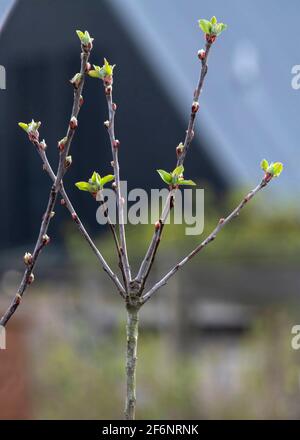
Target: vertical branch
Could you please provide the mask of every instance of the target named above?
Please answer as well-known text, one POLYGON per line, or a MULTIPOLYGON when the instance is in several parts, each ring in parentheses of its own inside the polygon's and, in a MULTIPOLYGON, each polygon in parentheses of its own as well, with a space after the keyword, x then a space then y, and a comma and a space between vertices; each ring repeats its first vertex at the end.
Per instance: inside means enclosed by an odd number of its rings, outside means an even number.
POLYGON ((103 197, 101 189, 99 192, 100 194, 100 204, 102 207, 104 216, 106 217, 107 221, 107 222, 112 233, 113 238, 117 252, 119 261, 119 267, 121 271, 124 284, 125 288, 127 284, 126 276, 123 265, 122 260, 122 254, 121 249, 116 231, 115 225, 111 220, 109 214, 107 205, 104 200, 103 197))
MULTIPOLYGON (((207 40, 205 49, 204 56, 201 60, 201 67, 200 74, 196 89, 195 88, 193 102, 191 108, 191 112, 185 139, 183 146, 177 154, 177 166, 183 165, 185 158, 191 142, 194 136, 194 129, 196 116, 199 106, 199 99, 208 69, 207 61, 212 42, 207 40)), ((170 191, 170 196, 167 200, 163 210, 163 213, 160 218, 160 228, 155 228, 153 236, 147 251, 139 269, 136 280, 143 287, 150 272, 161 238, 163 227, 171 209, 173 208, 175 198, 176 188, 170 191), (171 199, 173 203, 169 203, 171 199)))
POLYGON ((111 86, 107 87, 105 92, 107 101, 109 117, 108 131, 111 145, 113 161, 113 166, 115 178, 117 201, 118 217, 120 241, 121 261, 122 261, 123 269, 125 274, 127 287, 128 287, 131 280, 131 272, 129 263, 127 250, 125 230, 124 221, 124 200, 122 197, 120 183, 120 169, 119 165, 118 156, 119 141, 115 137, 114 123, 115 111, 115 105, 112 100, 112 90, 111 86))
POLYGON ((135 420, 136 396, 136 372, 137 354, 138 332, 138 323, 139 319, 138 312, 138 307, 135 307, 128 304, 127 307, 127 342, 126 365, 126 377, 127 381, 126 386, 126 393, 125 416, 125 420, 135 420))

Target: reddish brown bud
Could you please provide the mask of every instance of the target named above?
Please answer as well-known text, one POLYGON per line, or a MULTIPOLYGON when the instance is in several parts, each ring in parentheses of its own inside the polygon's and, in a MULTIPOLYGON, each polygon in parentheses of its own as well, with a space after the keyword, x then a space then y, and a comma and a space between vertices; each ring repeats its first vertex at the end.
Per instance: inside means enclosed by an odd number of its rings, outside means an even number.
POLYGON ((214 43, 216 39, 216 35, 214 35, 206 34, 206 40, 207 42, 212 44, 213 43, 214 43))
POLYGON ((83 104, 84 102, 84 99, 82 95, 80 95, 79 102, 80 108, 83 104))
POLYGON ((62 139, 58 142, 58 148, 61 152, 64 151, 65 146, 67 139, 66 137, 62 139))
POLYGON ((225 220, 224 218, 220 218, 219 223, 219 224, 223 224, 225 220))
POLYGON ((106 87, 105 88, 105 93, 107 96, 111 95, 112 91, 112 86, 110 85, 106 87))
POLYGON ((21 304, 20 303, 22 299, 22 297, 18 292, 15 296, 15 300, 17 304, 21 304))
POLYGON ((77 128, 78 124, 77 118, 74 116, 73 116, 70 121, 69 125, 71 129, 73 129, 77 128))
POLYGON ((42 238, 42 241, 44 245, 48 245, 50 242, 50 237, 46 234, 44 234, 42 238))
POLYGON ((182 142, 181 143, 180 142, 176 148, 176 154, 178 158, 182 153, 184 149, 184 146, 182 142))
POLYGON ((112 107, 113 111, 116 111, 117 109, 117 104, 116 103, 112 103, 112 107))
POLYGON ((160 221, 156 221, 155 224, 155 229, 156 231, 160 230, 161 226, 161 222, 160 221))
POLYGON ((88 62, 87 62, 85 67, 85 71, 86 73, 90 71, 91 69, 91 64, 88 62))
POLYGON ((264 179, 263 179, 267 184, 273 177, 274 176, 270 173, 265 173, 264 179))
POLYGON ((60 202, 61 205, 64 206, 66 205, 66 203, 64 199, 61 199, 60 202))
POLYGON ((35 278, 33 273, 31 273, 28 278, 27 282, 29 285, 33 283, 35 278))
POLYGON ((111 86, 113 82, 113 79, 111 75, 108 75, 104 77, 103 82, 105 86, 111 86))
POLYGON ((199 103, 196 101, 194 101, 192 105, 192 110, 191 108, 193 114, 197 113, 197 112, 199 108, 199 103))
POLYGON ((118 149, 120 145, 120 141, 116 139, 113 143, 113 147, 116 149, 118 149))
POLYGON ((204 49, 200 49, 198 52, 198 57, 201 61, 205 58, 206 54, 205 50, 204 49))
POLYGON ((78 221, 78 217, 76 213, 74 211, 72 214, 72 218, 76 223, 78 221))

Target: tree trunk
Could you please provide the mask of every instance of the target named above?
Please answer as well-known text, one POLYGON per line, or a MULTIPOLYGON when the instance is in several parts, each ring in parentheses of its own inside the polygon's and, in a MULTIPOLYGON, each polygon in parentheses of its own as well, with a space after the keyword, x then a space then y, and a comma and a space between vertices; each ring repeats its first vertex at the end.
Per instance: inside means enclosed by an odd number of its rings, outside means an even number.
POLYGON ((126 366, 126 374, 127 386, 126 395, 125 418, 127 420, 135 420, 136 395, 136 370, 137 352, 138 332, 138 328, 139 312, 137 307, 131 305, 127 305, 127 343, 126 366))

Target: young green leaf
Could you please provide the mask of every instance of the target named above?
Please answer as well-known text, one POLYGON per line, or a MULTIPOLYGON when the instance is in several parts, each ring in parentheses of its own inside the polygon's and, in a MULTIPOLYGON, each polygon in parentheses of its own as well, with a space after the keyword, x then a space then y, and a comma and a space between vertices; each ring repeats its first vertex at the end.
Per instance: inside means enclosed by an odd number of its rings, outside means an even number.
POLYGON ((102 188, 105 184, 110 182, 114 180, 115 176, 111 174, 110 174, 108 175, 107 175, 102 178, 101 179, 101 186, 102 188))
POLYGON ((21 122, 18 123, 19 127, 20 127, 26 132, 28 132, 28 127, 29 129, 28 124, 21 122))
POLYGON ((200 29, 206 34, 210 34, 212 26, 212 23, 209 21, 205 19, 201 19, 198 21, 200 29))
POLYGON ((196 183, 192 180, 179 179, 178 182, 179 185, 185 185, 196 186, 196 183))
POLYGON ((227 27, 227 25, 223 23, 218 23, 216 18, 217 17, 213 16, 210 21, 203 19, 199 20, 199 25, 203 32, 208 35, 213 36, 217 36, 221 34, 227 27))
POLYGON ((274 177, 278 177, 281 173, 283 169, 283 164, 279 162, 277 162, 273 164, 273 168, 272 173, 274 177))
POLYGON ((101 177, 98 173, 94 171, 90 179, 89 178, 90 183, 98 185, 100 188, 101 184, 101 177))
POLYGON ((79 182, 75 183, 75 185, 79 190, 86 191, 90 192, 91 190, 91 185, 87 182, 81 181, 83 182, 79 182))
POLYGON ((260 167, 266 172, 269 166, 269 164, 267 160, 265 159, 264 158, 261 162, 260 167))
POLYGON ((172 175, 172 176, 177 177, 181 175, 182 173, 183 175, 184 169, 183 165, 181 165, 177 167, 173 170, 172 175))
POLYGON ((99 69, 90 70, 88 73, 89 76, 93 78, 96 78, 101 79, 100 67, 98 66, 93 66, 95 67, 99 67, 99 69))
POLYGON ((227 25, 223 23, 219 23, 218 25, 217 23, 217 35, 220 35, 223 31, 227 29, 227 25))
POLYGON ((84 33, 82 31, 78 30, 76 30, 76 32, 81 42, 83 38, 84 37, 84 33))
POLYGON ((157 171, 159 174, 162 180, 169 185, 172 183, 172 175, 164 170, 160 169, 157 170, 157 171))
POLYGON ((110 65, 106 58, 104 58, 104 64, 102 68, 103 71, 103 75, 106 76, 112 76, 113 74, 113 72, 115 65, 110 65))

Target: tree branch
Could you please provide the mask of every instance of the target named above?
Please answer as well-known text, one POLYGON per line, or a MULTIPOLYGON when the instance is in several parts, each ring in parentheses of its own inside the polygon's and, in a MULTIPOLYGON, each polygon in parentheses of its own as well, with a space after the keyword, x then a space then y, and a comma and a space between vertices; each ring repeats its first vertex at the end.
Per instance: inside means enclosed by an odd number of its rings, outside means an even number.
MULTIPOLYGON (((77 118, 80 108, 80 100, 83 87, 86 69, 90 53, 90 49, 85 49, 82 44, 80 77, 80 81, 74 88, 74 93, 73 104, 70 122, 68 128, 66 137, 63 143, 60 143, 60 154, 57 174, 50 191, 47 206, 41 225, 40 230, 33 253, 31 256, 26 268, 17 292, 10 305, 0 320, 0 325, 5 326, 20 304, 23 296, 27 288, 34 280, 33 270, 35 266, 40 253, 43 248, 49 241, 47 234, 48 229, 52 216, 53 209, 55 205, 62 179, 68 168, 66 165, 66 158, 68 154, 77 124, 77 118)), ((39 134, 37 129, 33 134, 29 133, 29 137, 32 142, 38 142, 39 134)), ((40 144, 39 148, 44 149, 40 144)))
POLYGON ((125 230, 124 221, 124 200, 122 197, 120 185, 120 170, 118 158, 119 141, 115 139, 114 121, 116 105, 112 102, 112 86, 108 86, 105 90, 106 98, 108 107, 109 119, 108 130, 111 146, 113 160, 112 164, 113 166, 115 179, 117 199, 118 218, 119 228, 121 260, 126 280, 126 288, 128 291, 129 284, 131 281, 131 272, 129 263, 127 250, 125 230))
MULTIPOLYGON (((160 228, 156 228, 149 246, 141 265, 136 278, 136 281, 141 284, 141 290, 143 288, 151 269, 160 241, 164 225, 170 211, 173 207, 177 188, 170 191, 170 196, 167 200, 163 209, 163 213, 159 220, 160 228)), ((205 49, 205 55, 201 62, 201 67, 200 74, 197 86, 194 92, 194 97, 190 117, 182 150, 178 153, 177 166, 183 165, 187 153, 191 142, 194 136, 194 130, 196 115, 199 107, 198 103, 201 91, 202 91, 204 80, 208 70, 207 60, 212 43, 207 41, 205 49)))
POLYGON ((186 263, 206 246, 215 239, 217 235, 233 218, 237 217, 244 206, 263 188, 268 184, 268 180, 264 178, 259 185, 256 186, 253 190, 248 193, 240 203, 225 219, 221 219, 216 227, 208 236, 205 240, 201 243, 191 252, 175 266, 158 282, 142 297, 142 304, 148 301, 156 291, 166 284, 171 277, 176 274, 179 269, 183 267, 186 263))
MULTIPOLYGON (((122 297, 125 295, 125 291, 123 287, 116 274, 112 271, 110 267, 90 236, 85 228, 73 206, 64 188, 63 182, 62 181, 60 186, 59 191, 64 201, 66 207, 69 211, 79 230, 93 251, 97 258, 100 262, 104 270, 113 281, 122 297)), ((48 174, 53 181, 55 181, 55 175, 47 158, 45 151, 38 150, 41 157, 44 165, 44 169, 48 174)))

